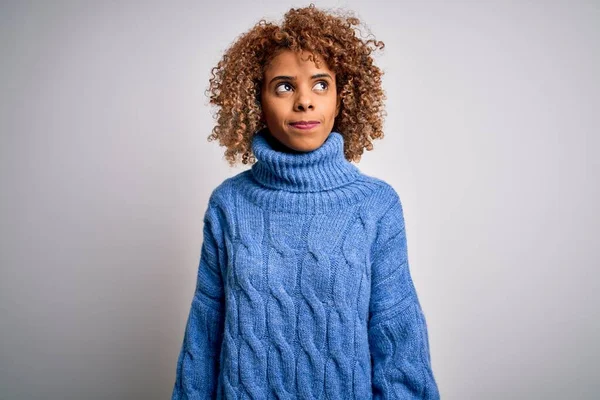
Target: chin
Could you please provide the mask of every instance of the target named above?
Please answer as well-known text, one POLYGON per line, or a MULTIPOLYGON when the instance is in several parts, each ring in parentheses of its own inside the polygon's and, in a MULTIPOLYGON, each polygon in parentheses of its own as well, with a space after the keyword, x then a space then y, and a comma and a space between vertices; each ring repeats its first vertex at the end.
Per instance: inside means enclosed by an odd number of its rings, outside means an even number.
POLYGON ((305 137, 294 140, 286 146, 294 150, 302 152, 306 152, 315 150, 322 145, 326 138, 319 135, 316 135, 312 137, 305 137))

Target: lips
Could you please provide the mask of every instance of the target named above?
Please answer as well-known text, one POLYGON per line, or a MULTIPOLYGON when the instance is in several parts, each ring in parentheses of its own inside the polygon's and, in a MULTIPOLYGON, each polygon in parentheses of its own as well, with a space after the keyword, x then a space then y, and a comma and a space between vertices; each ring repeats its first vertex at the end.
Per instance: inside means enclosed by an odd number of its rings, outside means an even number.
POLYGON ((318 121, 299 121, 301 122, 290 123, 290 125, 296 128, 301 129, 311 129, 320 124, 319 123, 318 121))

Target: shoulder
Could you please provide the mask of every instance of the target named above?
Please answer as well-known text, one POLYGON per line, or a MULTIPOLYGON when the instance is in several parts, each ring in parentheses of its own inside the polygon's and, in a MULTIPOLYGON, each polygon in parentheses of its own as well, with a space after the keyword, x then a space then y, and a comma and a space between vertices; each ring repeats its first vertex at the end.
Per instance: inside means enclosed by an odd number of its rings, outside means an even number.
POLYGON ((245 179, 246 170, 226 179, 212 190, 209 197, 208 203, 205 208, 204 221, 205 226, 208 227, 216 238, 220 238, 218 243, 222 243, 222 234, 229 221, 233 220, 232 211, 235 209, 234 204, 235 200, 233 195, 235 191, 239 189, 239 179, 245 179))
POLYGON ((226 179, 212 190, 209 199, 209 206, 226 207, 231 204, 235 192, 239 190, 241 185, 247 181, 250 170, 248 169, 226 179))
POLYGON ((372 199, 376 230, 376 237, 375 242, 380 244, 387 242, 389 238, 394 238, 405 229, 405 220, 401 198, 399 193, 392 184, 376 177, 368 177, 379 185, 378 190, 373 193, 372 199))
POLYGON ((400 194, 392 184, 380 178, 361 173, 361 178, 370 184, 369 185, 375 187, 371 194, 367 199, 369 206, 380 220, 381 218, 395 208, 402 208, 401 205, 400 194))

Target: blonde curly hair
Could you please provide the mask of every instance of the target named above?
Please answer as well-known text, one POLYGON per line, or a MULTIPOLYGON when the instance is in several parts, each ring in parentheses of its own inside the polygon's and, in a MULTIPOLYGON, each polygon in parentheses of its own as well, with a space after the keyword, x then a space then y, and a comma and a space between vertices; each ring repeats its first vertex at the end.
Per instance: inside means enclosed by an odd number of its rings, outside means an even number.
POLYGON ((358 162, 365 149, 369 151, 373 149, 372 140, 383 138, 384 94, 381 83, 382 71, 375 65, 371 53, 375 50, 384 48, 384 43, 373 39, 364 40, 356 36, 355 30, 362 22, 350 13, 346 16, 323 11, 311 4, 304 8, 293 8, 284 14, 284 20, 280 26, 262 19, 248 31, 240 36, 226 51, 216 67, 212 68, 207 91, 211 104, 217 107, 216 123, 207 141, 218 140, 220 145, 226 148, 224 156, 231 166, 235 165, 241 156, 242 164, 251 164, 257 161, 251 151, 252 138, 256 132, 266 126, 261 117, 261 90, 265 66, 283 50, 307 51, 318 68, 319 60, 313 55, 318 54, 336 74, 336 88, 341 100, 340 111, 334 122, 333 129, 344 136, 344 155, 347 160, 358 162))

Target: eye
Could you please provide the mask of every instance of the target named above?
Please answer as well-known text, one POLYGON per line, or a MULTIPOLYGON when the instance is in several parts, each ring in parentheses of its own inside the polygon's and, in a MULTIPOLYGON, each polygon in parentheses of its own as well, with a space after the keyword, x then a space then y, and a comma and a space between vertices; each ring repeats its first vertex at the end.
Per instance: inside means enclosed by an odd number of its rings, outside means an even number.
POLYGON ((315 86, 319 85, 319 84, 323 85, 323 88, 320 90, 326 90, 328 87, 328 83, 325 81, 319 81, 315 86))
POLYGON ((292 87, 289 83, 285 83, 285 82, 276 86, 275 91, 281 93, 286 92, 286 90, 279 90, 279 88, 284 87, 291 89, 292 87))

